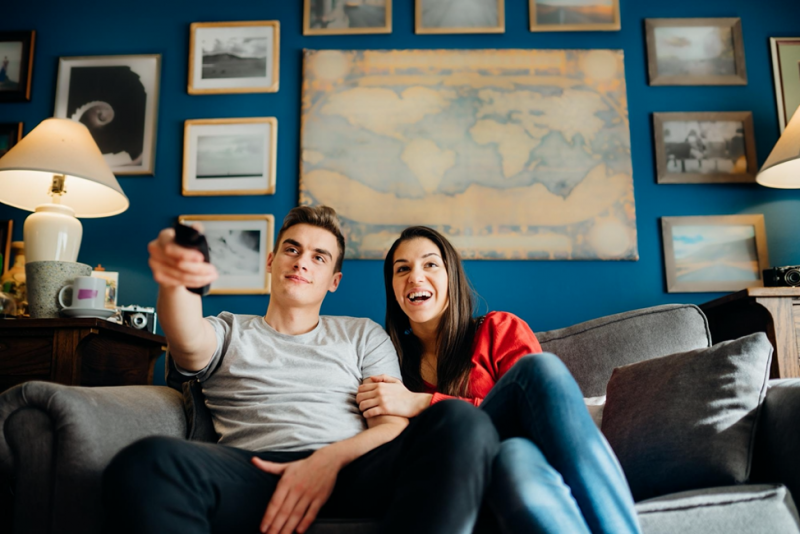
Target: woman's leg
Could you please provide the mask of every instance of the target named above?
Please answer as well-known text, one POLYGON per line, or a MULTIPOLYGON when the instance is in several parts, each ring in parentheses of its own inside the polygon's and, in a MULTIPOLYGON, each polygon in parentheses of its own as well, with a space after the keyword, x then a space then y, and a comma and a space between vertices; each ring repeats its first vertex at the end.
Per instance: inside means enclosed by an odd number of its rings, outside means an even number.
POLYGON ((590 531, 578 507, 562 477, 548 462, 536 445, 526 438, 511 438, 501 443, 500 450, 493 464, 492 482, 486 493, 486 502, 494 513, 502 532, 507 533, 552 534, 589 534, 590 531))
POLYGON ((584 403, 582 393, 563 362, 555 355, 543 353, 523 357, 498 382, 481 405, 493 421, 501 438, 523 437, 532 441, 539 449, 548 463, 561 475, 592 533, 640 533, 631 493, 621 468, 609 445, 592 420, 584 403))

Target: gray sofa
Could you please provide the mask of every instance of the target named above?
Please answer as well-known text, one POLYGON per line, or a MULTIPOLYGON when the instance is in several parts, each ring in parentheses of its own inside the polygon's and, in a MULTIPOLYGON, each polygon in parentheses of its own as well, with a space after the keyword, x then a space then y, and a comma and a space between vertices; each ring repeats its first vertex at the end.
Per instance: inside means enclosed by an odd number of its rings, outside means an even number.
MULTIPOLYGON (((0 481, 13 493, 14 533, 99 533, 101 522, 101 473, 116 452, 135 440, 152 435, 164 435, 203 440, 213 439, 213 431, 203 404, 183 402, 196 390, 185 386, 182 392, 169 387, 147 386, 98 388, 69 387, 43 382, 28 382, 0 394, 0 420, 4 426, 0 447, 0 481)), ((644 533, 795 533, 799 532, 797 514, 791 495, 800 493, 800 380, 771 380, 758 422, 751 475, 747 484, 702 489, 661 496, 636 503, 644 533)), ((563 329, 537 333, 544 350, 558 354, 570 369, 587 397, 603 395, 614 367, 710 346, 711 338, 704 314, 694 305, 664 305, 601 318, 563 329)), ((365 534, 378 532, 372 520, 339 521, 319 520, 310 531, 314 534, 365 534)))

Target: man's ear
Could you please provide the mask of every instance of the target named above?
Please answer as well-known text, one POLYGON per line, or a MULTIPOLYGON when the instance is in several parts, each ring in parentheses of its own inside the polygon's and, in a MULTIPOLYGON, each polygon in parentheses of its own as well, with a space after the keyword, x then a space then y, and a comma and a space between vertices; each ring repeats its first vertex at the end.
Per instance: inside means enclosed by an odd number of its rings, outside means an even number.
POLYGON ((331 293, 336 291, 342 278, 343 274, 340 272, 334 274, 333 278, 329 287, 328 290, 331 293))
POLYGON ((268 254, 266 267, 267 273, 272 273, 272 264, 274 260, 274 254, 271 250, 268 254))

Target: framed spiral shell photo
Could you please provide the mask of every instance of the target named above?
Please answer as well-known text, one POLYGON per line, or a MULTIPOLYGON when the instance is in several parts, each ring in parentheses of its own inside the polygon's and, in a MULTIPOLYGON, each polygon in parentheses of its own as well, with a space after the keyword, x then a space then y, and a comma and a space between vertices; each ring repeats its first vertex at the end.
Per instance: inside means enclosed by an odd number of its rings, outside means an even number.
POLYGON ((77 57, 61 57, 59 63, 54 117, 82 122, 89 130, 113 172, 118 175, 154 175, 161 58, 159 54, 141 55, 77 57))

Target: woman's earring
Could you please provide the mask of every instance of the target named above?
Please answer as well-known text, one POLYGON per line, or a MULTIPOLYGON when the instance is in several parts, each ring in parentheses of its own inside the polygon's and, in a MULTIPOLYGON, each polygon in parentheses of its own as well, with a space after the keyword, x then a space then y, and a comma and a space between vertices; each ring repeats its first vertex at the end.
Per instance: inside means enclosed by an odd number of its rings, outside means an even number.
POLYGON ((404 331, 405 336, 406 334, 407 336, 412 334, 412 330, 413 329, 409 328, 404 331))

